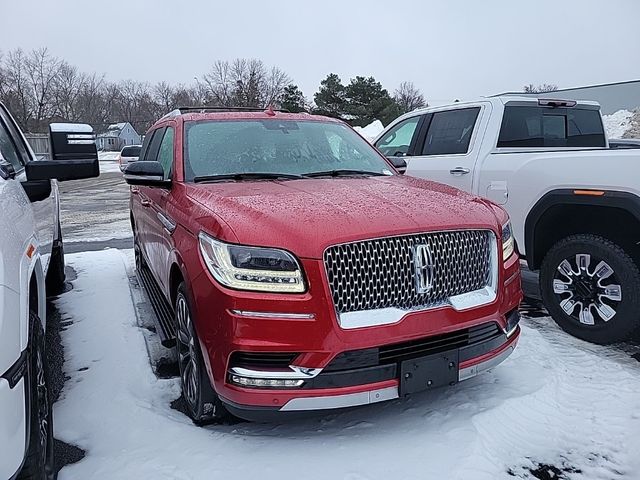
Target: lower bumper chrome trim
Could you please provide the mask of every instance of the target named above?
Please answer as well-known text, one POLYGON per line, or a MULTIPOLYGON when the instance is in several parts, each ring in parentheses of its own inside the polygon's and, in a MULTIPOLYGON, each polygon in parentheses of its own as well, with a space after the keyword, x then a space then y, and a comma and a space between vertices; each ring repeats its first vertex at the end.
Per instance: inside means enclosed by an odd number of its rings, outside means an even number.
POLYGON ((315 318, 315 314, 295 313, 267 312, 250 311, 238 310, 229 310, 232 314, 245 317, 272 319, 302 320, 311 320, 315 318))
POLYGON ((459 371, 459 382, 473 377, 503 362, 515 350, 515 345, 511 345, 497 355, 484 361, 468 367, 462 368, 459 371))
POLYGON ((334 396, 310 397, 295 398, 286 403, 279 411, 295 411, 316 410, 344 408, 375 403, 398 398, 398 388, 394 386, 375 390, 334 396))

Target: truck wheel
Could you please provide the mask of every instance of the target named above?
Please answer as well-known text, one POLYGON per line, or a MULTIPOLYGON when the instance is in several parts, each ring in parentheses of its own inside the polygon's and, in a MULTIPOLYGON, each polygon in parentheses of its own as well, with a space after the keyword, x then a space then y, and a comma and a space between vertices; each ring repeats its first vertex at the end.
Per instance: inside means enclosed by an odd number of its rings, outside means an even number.
POLYGON ((176 345, 183 397, 186 405, 188 414, 196 425, 204 425, 221 421, 228 415, 222 403, 212 387, 205 367, 199 342, 194 324, 185 284, 182 282, 178 288, 175 309, 176 315, 177 337, 176 345))
POLYGON ((61 228, 58 223, 58 239, 53 246, 49 265, 46 277, 46 286, 47 294, 52 295, 56 295, 61 293, 64 291, 65 283, 65 271, 64 248, 62 238, 61 228))
POLYGON ((540 274, 540 286, 543 302, 558 325, 567 332, 577 337, 594 343, 607 344, 628 339, 640 326, 640 272, 633 260, 621 247, 602 237, 588 234, 581 234, 568 237, 555 244, 547 254, 543 261, 540 274))
POLYGON ((49 378, 45 352, 45 339, 41 321, 35 313, 31 311, 30 316, 31 335, 29 345, 30 361, 26 380, 28 384, 27 393, 30 399, 29 442, 25 463, 18 477, 22 480, 54 479, 53 429, 52 406, 49 393, 49 378))

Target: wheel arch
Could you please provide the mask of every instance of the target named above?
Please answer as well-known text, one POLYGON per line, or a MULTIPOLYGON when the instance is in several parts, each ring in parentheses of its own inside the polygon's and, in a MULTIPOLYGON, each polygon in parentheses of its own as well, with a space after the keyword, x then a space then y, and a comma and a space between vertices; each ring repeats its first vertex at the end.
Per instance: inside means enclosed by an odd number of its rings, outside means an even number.
POLYGON ((525 246, 527 263, 531 270, 539 269, 548 250, 559 240, 573 234, 584 233, 598 234, 618 244, 626 250, 630 251, 636 262, 640 262, 640 197, 631 193, 618 191, 559 189, 546 193, 531 209, 525 221, 525 246))

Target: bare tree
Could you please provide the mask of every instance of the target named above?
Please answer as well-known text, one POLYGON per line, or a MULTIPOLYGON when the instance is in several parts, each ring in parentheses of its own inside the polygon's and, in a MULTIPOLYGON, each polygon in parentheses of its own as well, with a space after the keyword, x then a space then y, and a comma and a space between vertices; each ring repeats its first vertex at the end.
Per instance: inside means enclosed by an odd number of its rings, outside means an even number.
POLYGON ((292 81, 288 75, 276 67, 267 69, 262 61, 254 59, 237 59, 231 62, 216 60, 209 72, 203 78, 209 94, 211 104, 222 106, 241 106, 264 107, 271 105, 277 105, 283 95, 285 87, 292 81))
POLYGON ((558 90, 558 86, 555 84, 548 84, 544 83, 539 85, 529 84, 524 86, 522 90, 526 93, 533 93, 531 94, 550 92, 558 90))
POLYGON ((28 79, 29 87, 32 89, 34 98, 34 110, 32 122, 32 126, 36 131, 42 129, 44 122, 54 116, 55 110, 53 98, 54 98, 54 89, 57 78, 60 73, 61 61, 55 57, 51 56, 46 48, 40 48, 31 52, 26 59, 25 65, 28 79))
POLYGON ((406 113, 416 109, 428 106, 428 105, 419 89, 411 82, 406 81, 401 83, 394 93, 393 98, 398 105, 401 113, 406 113))

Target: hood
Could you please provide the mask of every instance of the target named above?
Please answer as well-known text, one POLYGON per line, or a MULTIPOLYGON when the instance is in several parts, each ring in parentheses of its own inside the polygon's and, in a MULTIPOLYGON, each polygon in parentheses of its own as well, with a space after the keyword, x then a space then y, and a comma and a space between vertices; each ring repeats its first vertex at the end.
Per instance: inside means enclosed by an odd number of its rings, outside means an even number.
POLYGON ((442 230, 488 228, 498 233, 498 222, 492 208, 481 199, 445 185, 415 178, 396 175, 385 177, 311 179, 284 181, 270 181, 188 184, 187 193, 190 199, 214 214, 197 219, 203 228, 222 240, 241 244, 276 247, 286 249, 303 258, 321 258, 326 247, 336 244, 380 237, 442 230))

